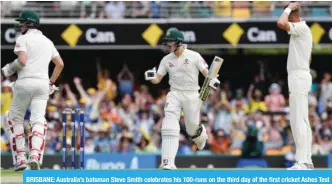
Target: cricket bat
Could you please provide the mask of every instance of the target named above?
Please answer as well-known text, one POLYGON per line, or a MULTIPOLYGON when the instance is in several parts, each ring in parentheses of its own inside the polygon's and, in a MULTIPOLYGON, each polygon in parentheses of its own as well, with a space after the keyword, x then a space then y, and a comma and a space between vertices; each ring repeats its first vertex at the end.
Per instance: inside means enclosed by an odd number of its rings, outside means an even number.
POLYGON ((217 56, 216 55, 209 69, 208 74, 204 81, 203 86, 201 88, 199 97, 202 101, 206 101, 207 98, 210 92, 211 88, 209 85, 211 79, 216 78, 222 65, 224 60, 221 58, 217 56))

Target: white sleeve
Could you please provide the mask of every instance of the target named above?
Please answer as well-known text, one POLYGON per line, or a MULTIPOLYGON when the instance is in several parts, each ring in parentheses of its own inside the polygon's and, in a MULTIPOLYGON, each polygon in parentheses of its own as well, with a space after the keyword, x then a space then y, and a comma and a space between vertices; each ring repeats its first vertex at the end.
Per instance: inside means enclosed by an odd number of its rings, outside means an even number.
POLYGON ((197 53, 197 57, 198 57, 196 61, 196 67, 197 67, 199 71, 201 71, 206 68, 208 68, 208 66, 206 62, 203 58, 199 53, 197 53))
POLYGON ((17 56, 18 52, 22 51, 27 52, 27 47, 26 40, 24 36, 21 36, 17 38, 16 40, 15 49, 14 47, 14 52, 17 56))
POLYGON ((167 74, 167 70, 165 62, 165 59, 163 58, 160 63, 159 67, 158 68, 157 74, 164 76, 167 74))
POLYGON ((291 22, 288 22, 290 29, 288 32, 289 35, 294 35, 298 36, 302 34, 302 28, 303 28, 302 24, 295 24, 291 22))
POLYGON ((52 55, 52 59, 53 59, 58 56, 60 55, 55 46, 53 44, 52 55))

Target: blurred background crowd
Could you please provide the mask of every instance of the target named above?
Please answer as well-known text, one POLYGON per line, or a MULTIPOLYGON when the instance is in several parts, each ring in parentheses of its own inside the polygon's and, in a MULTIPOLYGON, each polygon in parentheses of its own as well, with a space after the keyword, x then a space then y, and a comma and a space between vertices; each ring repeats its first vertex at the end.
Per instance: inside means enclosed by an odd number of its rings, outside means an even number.
MULTIPOLYGON (((125 2, 109 1, 63 1, 59 2, 45 1, 8 1, 4 2, 1 2, 1 11, 3 17, 16 17, 22 9, 32 9, 38 12, 41 17, 56 18, 88 18, 111 19, 134 18, 213 18, 234 18, 241 19, 267 17, 278 17, 287 3, 286 1, 214 1, 173 1, 169 2, 165 1, 129 1, 125 2)), ((327 17, 332 15, 332 6, 330 2, 326 1, 319 2, 315 1, 302 1, 303 8, 302 11, 304 17, 327 17)))
MULTIPOLYGON (((149 88, 159 88, 161 86, 145 85, 136 80, 133 73, 127 65, 123 66, 122 70, 118 73, 116 78, 111 78, 108 70, 97 61, 97 80, 94 86, 89 86, 78 76, 64 84, 62 80, 57 84, 61 89, 51 96, 47 106, 46 116, 48 124, 48 129, 45 153, 50 154, 61 153, 62 130, 61 115, 64 108, 81 108, 85 113, 86 133, 85 154, 101 152, 126 153, 159 153, 161 144, 160 130, 164 114, 163 109, 168 89, 160 89, 158 94, 151 94, 149 88)), ((259 72, 255 75, 249 87, 232 88, 232 82, 221 79, 222 83, 220 89, 212 92, 206 102, 202 104, 201 123, 206 125, 209 136, 208 144, 203 151, 198 151, 196 147, 185 132, 183 113, 180 120, 181 130, 179 154, 227 154, 249 156, 276 155, 285 154, 290 158, 294 157, 294 143, 289 122, 288 107, 288 88, 285 79, 269 75, 267 62, 258 62, 259 72)), ((313 133, 312 150, 313 154, 324 155, 332 152, 332 82, 330 73, 326 73, 318 80, 316 71, 312 70, 313 84, 309 99, 309 118, 313 133)), ((12 95, 12 90, 10 86, 10 80, 2 77, 1 106, 1 118, 2 122, 10 107, 12 95)), ((1 129, 1 147, 2 153, 11 151, 2 124, 1 129)), ((71 146, 71 128, 68 124, 67 139, 67 146, 71 146)), ((24 123, 28 126, 29 112, 28 110, 24 123)), ((77 143, 79 147, 79 137, 77 137, 77 143)))

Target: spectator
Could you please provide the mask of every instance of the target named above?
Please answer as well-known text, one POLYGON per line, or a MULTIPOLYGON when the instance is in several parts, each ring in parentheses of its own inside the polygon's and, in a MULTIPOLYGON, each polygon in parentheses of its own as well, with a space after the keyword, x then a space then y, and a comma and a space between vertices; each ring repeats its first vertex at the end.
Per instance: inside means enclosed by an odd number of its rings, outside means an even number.
POLYGON ((331 136, 327 135, 323 135, 322 138, 321 145, 325 153, 332 153, 332 141, 331 136))
POLYGON ((117 148, 117 152, 120 153, 133 153, 135 148, 134 147, 133 141, 131 135, 127 134, 126 134, 121 137, 117 148))
POLYGON ((145 132, 148 136, 152 136, 149 134, 152 133, 152 130, 155 123, 152 117, 148 111, 144 110, 140 110, 138 113, 138 118, 136 122, 135 123, 136 126, 138 126, 138 129, 145 132))
POLYGON ((258 139, 258 132, 256 128, 252 127, 251 126, 248 130, 247 136, 245 141, 243 142, 242 149, 242 157, 247 158, 258 158, 262 157, 263 153, 263 144, 258 139))
POLYGON ((168 2, 166 1, 151 1, 151 15, 152 13, 151 18, 162 18, 166 17, 165 13, 164 12, 164 7, 166 7, 168 2))
POLYGON ((267 107, 263 98, 263 96, 262 92, 258 89, 254 89, 255 88, 254 85, 251 85, 248 91, 249 110, 250 113, 253 113, 257 111, 261 111, 263 112, 267 111, 267 107), (253 89, 254 91, 254 93, 253 94, 253 89))
POLYGON ((101 1, 81 1, 80 6, 80 17, 83 18, 96 18, 97 14, 99 18, 103 18, 104 16, 104 11, 103 11, 105 4, 105 2, 101 1))
POLYGON ((266 135, 267 133, 267 140, 264 145, 264 149, 266 150, 271 149, 280 149, 282 146, 283 142, 281 134, 281 129, 280 125, 279 118, 278 116, 273 116, 275 117, 272 117, 271 125, 270 126, 268 122, 267 130, 266 135))
POLYGON ((119 91, 121 96, 125 95, 126 94, 133 95, 134 81, 134 76, 130 70, 129 69, 127 65, 125 64, 122 69, 117 76, 117 78, 119 85, 119 91))
POLYGON ((132 18, 148 18, 148 15, 150 11, 150 6, 149 1, 132 1, 131 3, 131 7, 130 12, 131 12, 129 17, 132 18))
POLYGON ((278 112, 282 111, 285 104, 285 99, 283 95, 281 94, 281 90, 279 85, 275 83, 274 83, 270 86, 269 90, 270 94, 269 95, 265 97, 265 102, 267 106, 269 111, 272 112, 278 112))
POLYGON ((264 61, 258 61, 257 63, 259 66, 259 73, 254 76, 254 79, 251 85, 250 86, 254 88, 255 91, 256 89, 262 92, 265 96, 267 92, 266 85, 267 87, 265 74, 266 70, 266 65, 262 62, 264 61))
POLYGON ((98 86, 98 90, 103 90, 107 87, 106 86, 108 79, 111 82, 109 90, 107 90, 106 95, 106 99, 109 100, 114 100, 117 94, 117 88, 116 83, 111 80, 109 72, 107 69, 103 70, 102 69, 101 65, 98 59, 97 61, 97 74, 98 86))
POLYGON ((150 136, 149 136, 143 131, 142 130, 142 135, 140 140, 137 146, 136 152, 139 153, 156 153, 157 151, 157 149, 153 142, 151 142, 150 136))
POLYGON ((84 148, 85 154, 90 154, 95 153, 95 144, 93 142, 93 138, 91 137, 87 137, 85 140, 85 144, 84 148))
POLYGON ((110 1, 106 4, 105 9, 105 10, 107 18, 117 19, 121 19, 124 18, 126 9, 124 2, 120 1, 110 1))
POLYGON ((232 121, 231 114, 231 109, 230 104, 225 100, 223 100, 218 103, 215 105, 216 116, 215 120, 213 124, 213 130, 223 129, 228 135, 230 134, 232 121))
POLYGON ((119 114, 120 118, 124 125, 130 129, 131 130, 133 129, 134 121, 135 120, 137 116, 136 115, 137 110, 135 106, 132 102, 131 96, 127 94, 127 95, 124 96, 121 103, 119 107, 119 114))
POLYGON ((220 154, 221 153, 228 153, 228 150, 230 146, 231 142, 227 136, 226 136, 224 131, 221 129, 220 129, 216 131, 214 135, 210 136, 212 135, 210 133, 209 141, 208 139, 211 149, 211 151, 214 153, 220 154))
POLYGON ((232 2, 230 1, 215 1, 213 5, 214 5, 214 10, 215 16, 220 17, 230 17, 232 12, 232 2))
MULTIPOLYGON (((7 78, 6 80, 2 82, 1 87, 2 85, 1 96, 1 117, 4 117, 9 111, 12 101, 12 97, 13 95, 11 85, 9 80, 7 78)), ((1 121, 3 122, 4 119, 2 118, 1 121)))
POLYGON ((1 152, 6 152, 10 151, 9 146, 8 147, 9 143, 5 135, 5 131, 3 127, 1 125, 1 136, 0 140, 1 152))
POLYGON ((248 105, 247 101, 243 95, 243 90, 239 89, 237 90, 236 91, 236 95, 235 100, 234 98, 231 102, 232 108, 232 112, 235 113, 240 112, 247 113, 249 109, 248 110, 248 105))
POLYGON ((180 134, 179 141, 179 145, 178 154, 180 154, 187 155, 192 153, 191 147, 190 146, 188 142, 184 136, 185 135, 180 134))
POLYGON ((319 91, 320 95, 319 102, 320 106, 319 109, 319 113, 322 113, 324 110, 326 103, 329 98, 332 98, 332 87, 331 74, 329 73, 325 73, 319 87, 319 91))
POLYGON ((325 150, 324 149, 320 143, 321 141, 319 137, 319 136, 316 135, 314 136, 313 137, 312 154, 315 155, 322 155, 326 154, 325 150))

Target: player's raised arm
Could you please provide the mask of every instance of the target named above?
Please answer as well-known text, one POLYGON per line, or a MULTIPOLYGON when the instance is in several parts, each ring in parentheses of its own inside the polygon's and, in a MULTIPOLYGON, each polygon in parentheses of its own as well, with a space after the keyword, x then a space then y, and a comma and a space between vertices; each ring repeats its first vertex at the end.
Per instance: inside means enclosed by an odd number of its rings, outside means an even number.
POLYGON ((297 2, 293 2, 291 3, 287 6, 282 14, 279 19, 277 23, 277 25, 279 28, 288 32, 290 31, 289 16, 294 13, 299 13, 299 11, 297 11, 299 8, 299 3, 297 2))
POLYGON ((166 67, 164 61, 164 59, 163 59, 160 64, 158 70, 158 72, 155 67, 153 69, 149 70, 146 71, 144 75, 145 75, 145 80, 147 80, 154 84, 156 84, 160 83, 162 79, 166 74, 167 72, 166 67))

